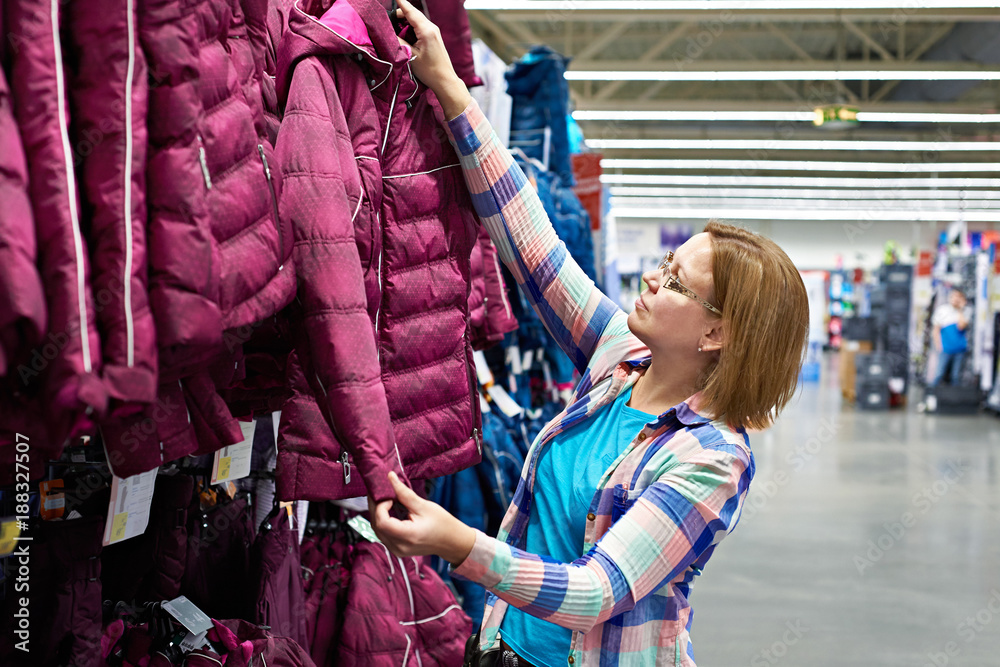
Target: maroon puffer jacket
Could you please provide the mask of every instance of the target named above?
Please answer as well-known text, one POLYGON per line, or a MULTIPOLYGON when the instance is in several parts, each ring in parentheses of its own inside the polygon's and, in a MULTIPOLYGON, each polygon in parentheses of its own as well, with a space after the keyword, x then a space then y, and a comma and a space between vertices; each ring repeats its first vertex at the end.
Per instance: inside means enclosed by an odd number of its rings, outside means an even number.
POLYGON ((475 300, 470 295, 470 313, 473 313, 471 335, 474 349, 485 349, 495 344, 503 339, 504 334, 517 329, 518 323, 512 312, 496 249, 485 228, 481 226, 476 250, 472 251, 475 266, 477 254, 480 274, 479 278, 473 281, 472 292, 482 291, 481 313, 477 315, 472 309, 475 300))
POLYGON ((48 311, 48 332, 32 353, 20 376, 22 393, 32 394, 42 389, 47 437, 32 444, 34 455, 58 457, 65 442, 71 437, 91 431, 94 421, 105 413, 108 397, 100 376, 101 352, 90 285, 86 240, 81 233, 79 200, 68 125, 67 85, 59 40, 59 4, 38 0, 3 3, 5 35, 15 114, 29 168, 29 189, 38 246, 38 264, 48 311))
POLYGON ((239 0, 211 0, 196 6, 201 40, 199 91, 205 113, 202 135, 204 142, 204 165, 210 185, 207 200, 212 229, 219 251, 221 274, 219 301, 225 330, 246 326, 272 315, 289 303, 295 293, 295 276, 289 261, 291 250, 290 230, 282 229, 277 213, 277 202, 281 192, 280 176, 266 134, 260 90, 261 71, 257 68, 239 0))
POLYGON ((363 667, 430 666, 451 667, 462 664, 465 642, 472 632, 471 621, 438 575, 419 558, 400 558, 391 555, 384 545, 361 541, 354 549, 347 600, 339 642, 338 664, 342 667, 363 667))
POLYGON ((284 410, 279 435, 278 492, 281 499, 323 499, 343 497, 347 484, 321 485, 321 480, 347 480, 339 459, 342 445, 349 451, 371 495, 380 500, 395 496, 385 475, 402 464, 409 477, 420 479, 442 475, 470 466, 479 460, 481 420, 468 333, 469 256, 477 235, 475 219, 456 155, 439 127, 435 104, 408 72, 408 50, 400 45, 385 11, 377 0, 339 0, 327 11, 308 14, 301 0, 295 3, 279 49, 278 94, 284 113, 276 147, 284 178, 281 212, 294 228, 300 314, 298 357, 312 393, 317 396, 332 432, 320 429, 289 442, 285 436, 294 426, 284 410))
POLYGON ((80 189, 88 224, 87 241, 93 266, 92 286, 103 348, 102 376, 112 402, 110 411, 134 412, 140 404, 151 404, 156 397, 157 369, 155 329, 147 295, 146 210, 145 206, 148 84, 146 62, 137 34, 137 18, 133 3, 112 0, 67 4, 65 53, 75 66, 69 85, 73 111, 75 162, 79 165, 80 189))
MULTIPOLYGON (((10 92, 2 67, 4 60, 0 47, 0 203, 0 238, 4 239, 0 247, 0 378, 9 374, 16 379, 16 367, 26 360, 23 355, 40 342, 46 330, 46 315, 42 284, 36 268, 37 250, 34 222, 27 190, 27 169, 22 143, 14 117, 10 92)), ((2 12, 0 12, 0 34, 4 34, 2 24, 2 12)))
POLYGON ((208 183, 202 167, 204 148, 201 136, 204 112, 198 91, 199 73, 199 36, 195 8, 204 4, 205 0, 138 0, 139 32, 142 47, 148 61, 151 84, 149 91, 147 189, 150 287, 149 292, 156 325, 161 381, 175 383, 178 378, 200 367, 216 353, 222 337, 222 316, 218 305, 220 264, 212 233, 207 204, 208 183))

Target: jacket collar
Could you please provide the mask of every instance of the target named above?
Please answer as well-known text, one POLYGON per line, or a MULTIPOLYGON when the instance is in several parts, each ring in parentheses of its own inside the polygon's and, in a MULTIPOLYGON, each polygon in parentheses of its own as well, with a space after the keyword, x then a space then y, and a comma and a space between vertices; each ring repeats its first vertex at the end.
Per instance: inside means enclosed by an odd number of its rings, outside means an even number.
MULTIPOLYGON (((660 415, 657 419, 661 420, 672 413, 680 423, 687 427, 692 427, 707 424, 713 421, 711 417, 699 412, 703 402, 702 392, 697 392, 660 415)), ((621 362, 615 372, 624 373, 628 378, 623 388, 634 384, 644 370, 650 365, 651 356, 647 356, 621 362)))

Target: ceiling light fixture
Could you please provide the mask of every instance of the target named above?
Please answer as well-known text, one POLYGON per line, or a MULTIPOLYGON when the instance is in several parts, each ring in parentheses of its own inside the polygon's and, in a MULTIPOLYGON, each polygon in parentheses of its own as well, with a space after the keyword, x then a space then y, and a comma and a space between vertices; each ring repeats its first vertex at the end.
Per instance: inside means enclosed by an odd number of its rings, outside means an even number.
POLYGON ((738 198, 725 196, 665 197, 625 197, 615 196, 610 199, 611 207, 620 206, 651 208, 680 208, 703 207, 726 208, 758 208, 835 210, 860 211, 886 209, 890 208, 902 211, 939 211, 946 210, 958 213, 969 210, 993 211, 995 217, 1000 218, 1000 203, 996 200, 965 200, 961 201, 878 199, 854 199, 822 200, 775 198, 771 199, 757 198, 738 198))
POLYGON ((962 189, 975 188, 1000 189, 1000 178, 864 178, 797 176, 738 176, 716 175, 606 173, 601 176, 601 182, 609 184, 646 185, 729 186, 766 186, 789 187, 834 188, 958 188, 962 189))
POLYGON ((827 151, 910 151, 939 152, 943 151, 1000 152, 1000 147, 997 143, 982 141, 947 142, 929 141, 861 141, 836 140, 722 139, 591 139, 586 141, 587 146, 596 150, 733 150, 754 150, 771 151, 794 150, 827 151))
MULTIPOLYGON (((466 0, 465 10, 517 11, 659 11, 790 10, 827 10, 900 9, 899 0, 841 0, 837 1, 783 0, 574 0, 570 2, 566 0, 466 0)), ((932 9, 987 8, 997 7, 996 0, 911 0, 904 5, 906 10, 932 9)))
POLYGON ((701 208, 647 208, 613 207, 610 214, 617 218, 682 219, 704 220, 718 218, 735 220, 742 219, 776 220, 862 222, 877 221, 928 221, 935 222, 956 220, 960 217, 966 221, 981 222, 994 222, 1000 219, 1000 212, 992 211, 964 211, 960 214, 953 210, 931 211, 904 211, 888 209, 882 210, 875 209, 847 211, 835 211, 811 209, 785 210, 781 209, 701 208))
POLYGON ((1000 200, 1000 192, 992 190, 975 190, 971 191, 951 189, 946 190, 914 189, 862 189, 848 190, 800 188, 796 189, 776 188, 706 187, 699 188, 669 187, 643 187, 613 186, 608 188, 611 197, 721 197, 754 199, 761 198, 837 200, 861 198, 872 198, 887 200, 942 200, 1000 200))
POLYGON ((571 70, 564 73, 567 81, 687 81, 698 82, 731 81, 888 81, 960 80, 975 81, 1000 80, 1000 71, 992 70, 810 70, 722 71, 677 71, 663 70, 655 71, 571 70))
MULTIPOLYGON (((572 113, 574 119, 578 121, 669 121, 696 122, 807 122, 812 123, 815 117, 815 111, 697 111, 675 110, 651 111, 603 110, 577 110, 572 113)), ((917 113, 895 112, 870 112, 858 111, 857 116, 858 122, 947 123, 1000 123, 1000 113, 917 113)))
POLYGON ((1000 172, 1000 162, 967 163, 880 162, 793 161, 783 160, 665 159, 603 159, 600 164, 604 170, 617 169, 750 170, 755 171, 819 171, 823 172, 838 171, 863 172, 930 173, 949 172, 1000 172))

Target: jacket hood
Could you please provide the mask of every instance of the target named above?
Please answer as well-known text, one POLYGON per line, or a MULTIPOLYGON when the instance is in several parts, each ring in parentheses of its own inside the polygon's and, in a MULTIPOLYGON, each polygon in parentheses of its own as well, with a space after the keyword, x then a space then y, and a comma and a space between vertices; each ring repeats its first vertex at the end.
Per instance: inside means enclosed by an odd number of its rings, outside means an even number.
POLYGON ((406 65, 411 57, 410 49, 400 44, 386 11, 378 0, 336 0, 332 5, 328 5, 329 0, 294 0, 290 6, 288 30, 283 37, 279 47, 276 83, 280 106, 286 102, 294 66, 300 59, 318 55, 354 55, 367 63, 375 80, 374 89, 388 78, 395 67, 406 65))

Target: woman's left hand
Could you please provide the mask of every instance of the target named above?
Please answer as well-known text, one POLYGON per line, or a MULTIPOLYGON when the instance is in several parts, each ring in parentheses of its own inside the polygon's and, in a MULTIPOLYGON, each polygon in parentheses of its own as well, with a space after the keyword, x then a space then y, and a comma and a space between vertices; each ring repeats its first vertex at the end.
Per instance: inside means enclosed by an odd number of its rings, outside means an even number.
POLYGON ((438 555, 456 566, 462 562, 472 550, 476 537, 475 530, 460 521, 436 503, 422 498, 401 482, 394 473, 389 472, 389 479, 397 495, 396 500, 406 507, 410 516, 404 520, 395 518, 389 514, 393 501, 387 500, 377 504, 369 497, 368 501, 374 530, 379 539, 396 555, 402 557, 429 555, 438 555))

